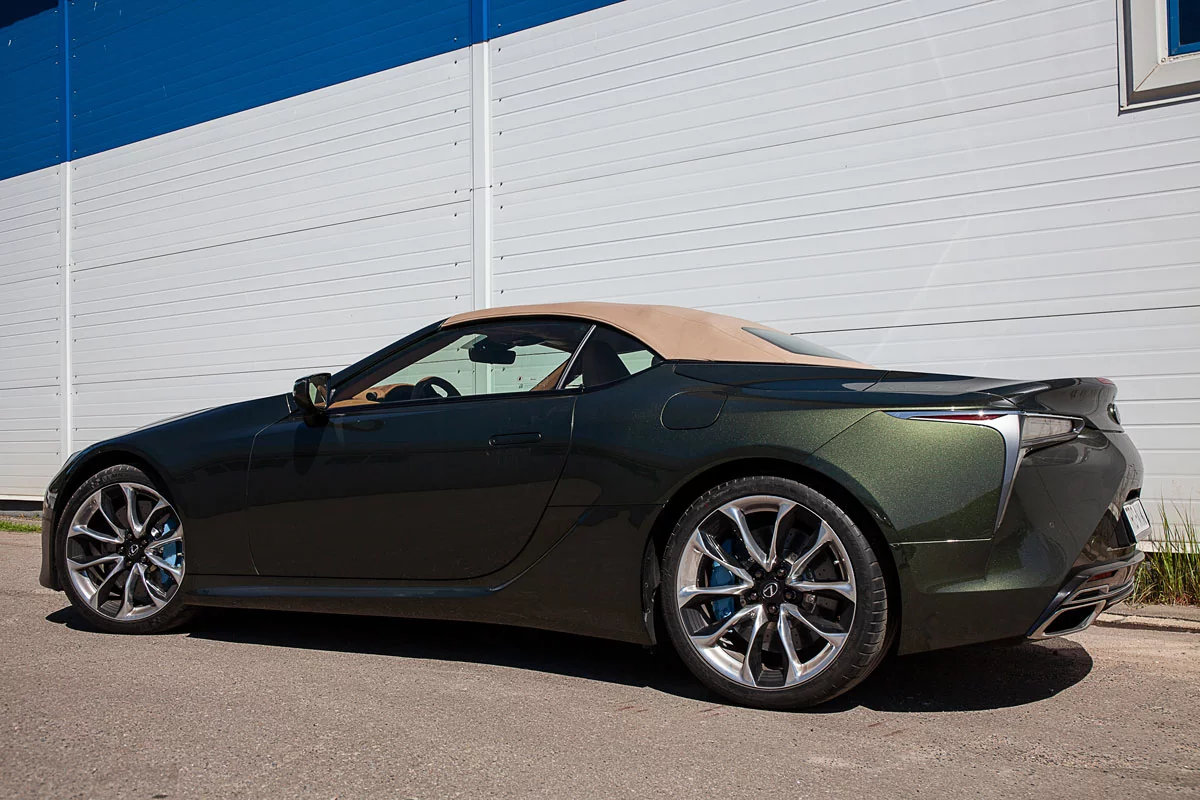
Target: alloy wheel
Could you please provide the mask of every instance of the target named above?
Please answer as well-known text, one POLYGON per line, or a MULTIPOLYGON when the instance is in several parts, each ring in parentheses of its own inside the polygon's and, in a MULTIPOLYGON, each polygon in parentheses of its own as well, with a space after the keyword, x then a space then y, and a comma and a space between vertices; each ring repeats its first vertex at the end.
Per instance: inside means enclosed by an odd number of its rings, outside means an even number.
POLYGON ((106 618, 120 622, 131 622, 150 618, 166 607, 178 591, 184 575, 183 527, 179 516, 170 504, 152 487, 140 483, 122 482, 104 486, 94 492, 82 503, 72 519, 66 535, 66 565, 72 585, 82 600, 92 609, 106 618))
POLYGON ((833 663, 845 645, 854 618, 857 596, 854 572, 844 544, 831 526, 812 510, 792 500, 772 495, 753 495, 733 500, 712 511, 693 531, 684 547, 676 575, 677 608, 684 630, 697 653, 719 674, 744 686, 757 689, 787 689, 809 681, 833 663))

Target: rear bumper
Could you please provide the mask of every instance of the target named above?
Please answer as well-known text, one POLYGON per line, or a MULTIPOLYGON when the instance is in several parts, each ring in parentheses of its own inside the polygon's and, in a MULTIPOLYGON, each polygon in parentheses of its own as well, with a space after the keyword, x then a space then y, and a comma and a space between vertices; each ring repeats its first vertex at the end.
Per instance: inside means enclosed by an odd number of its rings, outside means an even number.
POLYGON ((1012 496, 999 526, 992 538, 937 542, 905 543, 892 546, 902 597, 900 654, 982 642, 1063 635, 1088 627, 1102 610, 1132 591, 1133 574, 1143 558, 1122 515, 1122 504, 1139 494, 1143 476, 1140 456, 1125 434, 1087 429, 1077 440, 1027 453, 1016 474, 1012 496), (1121 572, 1107 578, 1097 578, 1114 570, 1121 572))
POLYGON ((1032 639, 1045 639, 1077 633, 1089 627, 1103 611, 1127 597, 1133 590, 1136 573, 1144 559, 1143 552, 1135 551, 1131 556, 1121 560, 1089 567, 1077 573, 1067 580, 1043 613, 1030 629, 1027 636, 1032 639))

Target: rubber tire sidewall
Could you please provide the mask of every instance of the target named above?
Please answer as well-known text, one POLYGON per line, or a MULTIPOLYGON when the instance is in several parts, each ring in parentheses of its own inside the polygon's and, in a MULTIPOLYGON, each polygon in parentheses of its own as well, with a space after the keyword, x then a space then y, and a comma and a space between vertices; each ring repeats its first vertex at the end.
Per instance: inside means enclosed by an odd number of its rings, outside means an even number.
POLYGON ((788 710, 808 707, 828 701, 849 690, 867 677, 886 655, 888 620, 888 598, 884 573, 871 543, 849 516, 824 495, 797 481, 773 476, 756 476, 727 481, 716 486, 694 501, 681 517, 669 538, 663 556, 661 592, 664 622, 670 639, 679 657, 704 684, 717 693, 739 704, 766 709, 788 710), (829 524, 842 541, 854 571, 858 593, 858 601, 848 640, 836 659, 814 678, 789 689, 755 689, 730 680, 716 671, 694 648, 680 618, 676 593, 678 569, 684 548, 694 529, 711 513, 727 502, 750 495, 774 495, 795 501, 809 508, 829 524))
MULTIPOLYGON (((151 487, 174 505, 167 493, 138 468, 128 465, 115 465, 99 471, 76 489, 60 516, 55 533, 55 560, 61 585, 72 605, 93 627, 112 633, 149 634, 165 632, 182 624, 195 612, 184 604, 182 586, 162 610, 147 619, 125 622, 109 618, 93 610, 78 593, 70 578, 67 563, 67 532, 80 506, 95 492, 103 487, 125 482, 137 483, 151 487)), ((185 559, 186 555, 186 531, 185 527, 185 559)))

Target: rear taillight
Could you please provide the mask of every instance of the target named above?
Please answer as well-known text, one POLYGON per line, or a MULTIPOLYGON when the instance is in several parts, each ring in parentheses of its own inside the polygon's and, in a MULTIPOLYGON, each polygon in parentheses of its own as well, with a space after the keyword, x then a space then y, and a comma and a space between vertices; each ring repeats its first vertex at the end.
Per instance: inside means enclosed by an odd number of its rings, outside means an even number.
POLYGON ((1071 440, 1077 437, 1084 427, 1084 420, 1068 416, 1030 413, 1022 411, 994 411, 990 409, 982 409, 975 411, 964 411, 958 410, 887 412, 896 417, 929 421, 975 424, 990 427, 1000 432, 1014 452, 1025 451, 1071 440))
POLYGON ((1034 414, 1023 414, 1020 444, 1026 450, 1066 441, 1076 438, 1083 428, 1083 420, 1077 418, 1034 414))

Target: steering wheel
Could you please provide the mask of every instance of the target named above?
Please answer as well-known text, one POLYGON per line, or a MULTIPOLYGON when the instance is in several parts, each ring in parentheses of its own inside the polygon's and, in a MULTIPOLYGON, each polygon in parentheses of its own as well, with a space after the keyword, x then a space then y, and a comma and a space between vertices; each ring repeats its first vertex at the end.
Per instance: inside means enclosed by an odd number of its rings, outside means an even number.
POLYGON ((457 390, 451 382, 439 376, 428 376, 419 380, 413 387, 410 399, 430 399, 443 397, 434 391, 434 387, 439 388, 445 393, 445 397, 461 397, 461 393, 457 390))

